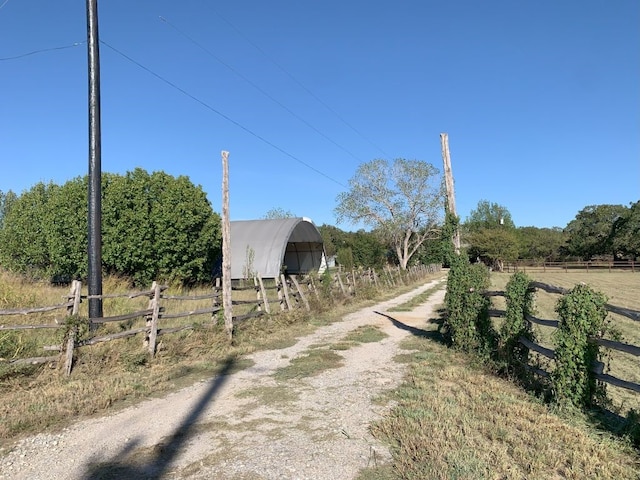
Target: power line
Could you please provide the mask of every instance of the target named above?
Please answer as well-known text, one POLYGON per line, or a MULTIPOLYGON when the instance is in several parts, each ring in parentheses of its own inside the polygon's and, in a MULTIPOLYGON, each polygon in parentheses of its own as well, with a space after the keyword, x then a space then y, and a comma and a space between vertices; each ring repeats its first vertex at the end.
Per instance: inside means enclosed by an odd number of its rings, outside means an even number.
POLYGON ((315 94, 266 52, 258 45, 250 39, 238 28, 216 10, 213 7, 212 10, 242 38, 257 50, 274 65, 284 73, 295 83, 329 111, 344 124, 366 141, 386 156, 390 158, 389 154, 368 138, 352 125, 344 119, 341 115, 315 94))
POLYGON ((259 140, 285 155, 342 187, 347 188, 344 184, 321 171, 278 146, 241 124, 185 90, 174 83, 153 71, 103 40, 99 42, 127 60, 176 90, 228 121, 259 140))
POLYGON ((0 61, 5 61, 14 60, 22 58, 33 55, 54 51, 72 48, 85 44, 87 42, 76 42, 70 45, 41 49, 25 53, 10 57, 4 57, 0 58, 0 61))
POLYGON ((206 53, 231 71, 290 114, 327 140, 360 162, 363 161, 343 146, 339 144, 290 109, 271 95, 232 66, 227 63, 189 35, 176 27, 164 17, 160 16, 159 19, 165 23, 206 53))

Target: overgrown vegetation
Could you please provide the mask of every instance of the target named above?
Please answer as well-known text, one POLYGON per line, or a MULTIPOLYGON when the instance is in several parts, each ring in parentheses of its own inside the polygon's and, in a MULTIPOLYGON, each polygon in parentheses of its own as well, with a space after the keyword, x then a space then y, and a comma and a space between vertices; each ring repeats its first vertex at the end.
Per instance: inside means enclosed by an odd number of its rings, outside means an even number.
POLYGON ((531 326, 525 319, 525 315, 532 315, 534 311, 534 293, 530 286, 531 279, 521 272, 517 272, 512 276, 507 284, 505 292, 506 306, 505 319, 500 331, 501 355, 507 365, 523 374, 523 365, 527 363, 528 357, 528 349, 519 342, 520 336, 535 341, 531 326))
POLYGON ((413 362, 403 385, 385 395, 380 401, 394 403, 390 413, 372 426, 372 434, 390 446, 393 458, 392 463, 363 470, 358 478, 362 480, 474 479, 519 478, 536 479, 551 478, 616 480, 637 477, 638 454, 626 443, 610 434, 590 429, 588 417, 577 414, 560 416, 509 381, 500 378, 473 357, 446 347, 425 337, 411 337, 405 348, 415 350, 413 362))
POLYGON ((597 397, 604 399, 606 394, 605 384, 598 384, 592 372, 596 361, 600 360, 598 345, 588 339, 603 336, 607 313, 605 306, 607 299, 602 293, 595 291, 586 285, 578 284, 568 294, 561 297, 557 303, 556 310, 560 318, 559 326, 554 334, 556 359, 554 371, 552 375, 554 395, 558 402, 581 408, 588 407, 597 402, 597 397))
POLYGON ((454 348, 467 352, 475 352, 488 357, 494 348, 495 335, 489 317, 488 312, 490 300, 482 294, 489 285, 489 274, 485 265, 478 263, 471 265, 465 257, 459 256, 453 259, 450 269, 445 298, 447 313, 444 323, 444 330, 454 348))
MULTIPOLYGON (((574 407, 584 410, 595 407, 612 408, 612 403, 606 394, 605 384, 596 380, 595 373, 599 364, 601 372, 607 359, 592 338, 602 338, 605 334, 618 341, 621 337, 620 331, 607 323, 606 296, 584 284, 578 284, 566 295, 560 297, 553 308, 560 318, 556 331, 547 337, 547 348, 555 349, 555 360, 544 365, 549 374, 549 382, 536 383, 546 396, 558 405, 574 407)), ((530 287, 531 280, 522 273, 513 274, 507 283, 505 292, 506 312, 497 338, 499 347, 496 351, 490 348, 496 340, 496 332, 491 327, 479 328, 486 320, 486 305, 481 298, 488 299, 475 290, 484 285, 471 275, 471 266, 464 260, 452 264, 447 291, 447 314, 444 323, 452 345, 461 350, 475 354, 497 371, 506 370, 515 374, 528 384, 531 376, 531 370, 525 367, 532 364, 538 366, 536 357, 531 357, 527 348, 518 341, 522 336, 533 341, 536 336, 524 316, 533 314, 533 291, 530 287)), ((626 420, 610 423, 608 427, 611 431, 636 431, 634 424, 635 409, 628 410, 626 420)), ((632 382, 639 377, 636 365, 632 377, 624 377, 632 382)), ((631 439, 640 445, 640 436, 631 439)), ((546 344, 543 338, 540 343, 546 344)))

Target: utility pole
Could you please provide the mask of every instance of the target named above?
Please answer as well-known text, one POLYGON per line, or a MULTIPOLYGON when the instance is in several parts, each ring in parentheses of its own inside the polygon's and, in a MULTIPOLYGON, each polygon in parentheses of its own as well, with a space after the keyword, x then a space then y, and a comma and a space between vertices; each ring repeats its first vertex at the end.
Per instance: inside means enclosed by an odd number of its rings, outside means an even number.
MULTIPOLYGON (((100 91, 100 72, 99 47, 97 0, 86 0, 87 18, 88 75, 89 87, 89 149, 88 214, 88 290, 89 296, 97 296, 102 295, 102 286, 101 253, 102 249, 101 224, 101 138, 100 91)), ((96 325, 92 324, 91 319, 103 317, 102 298, 89 298, 89 330, 95 330, 96 325)))
POLYGON ((222 285, 223 305, 225 328, 229 341, 232 341, 233 331, 232 292, 231 279, 231 255, 230 232, 229 205, 228 161, 229 152, 221 151, 223 176, 222 185, 222 285))
MULTIPOLYGON (((447 211, 452 215, 457 218, 454 187, 454 183, 451 166, 448 139, 448 133, 440 133, 442 155, 444 164, 445 182, 447 198, 447 211)), ((460 253, 460 236, 459 229, 456 227, 452 240, 455 252, 458 256, 460 253)))

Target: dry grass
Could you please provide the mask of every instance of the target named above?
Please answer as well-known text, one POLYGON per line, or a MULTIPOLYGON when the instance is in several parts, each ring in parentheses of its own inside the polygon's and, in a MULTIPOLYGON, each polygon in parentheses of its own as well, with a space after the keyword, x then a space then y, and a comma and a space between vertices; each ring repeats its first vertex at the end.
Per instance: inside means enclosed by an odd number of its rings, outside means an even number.
MULTIPOLYGON (((640 274, 629 272, 610 272, 556 271, 554 272, 535 272, 527 274, 534 280, 569 289, 579 283, 584 283, 605 294, 610 304, 640 311, 640 274)), ((640 368, 638 358, 623 352, 611 351, 609 374, 625 380, 640 383, 640 368)), ((624 343, 640 346, 640 323, 619 315, 610 313, 608 317, 612 326, 621 336, 624 343)), ((630 409, 640 410, 640 394, 608 384, 607 389, 614 410, 624 413, 630 409)), ((555 308, 559 295, 537 290, 535 302, 538 317, 545 319, 558 319, 555 308)), ((535 325, 534 330, 540 343, 549 348, 553 348, 552 335, 554 328, 535 325)), ((503 291, 511 274, 492 273, 492 288, 503 291)), ((492 297, 495 308, 504 308, 504 299, 500 297, 492 297)))
MULTIPOLYGON (((316 328, 339 320, 346 314, 371 303, 370 299, 353 298, 345 301, 336 301, 333 308, 326 307, 333 303, 325 301, 323 311, 310 314, 302 310, 252 319, 237 323, 232 344, 227 341, 222 325, 209 314, 159 322, 161 329, 196 323, 194 329, 160 337, 156 356, 152 358, 146 352, 141 335, 77 349, 74 370, 69 378, 64 377, 57 364, 17 367, 0 362, 0 445, 23 435, 59 427, 69 422, 125 406, 153 395, 159 395, 214 375, 228 358, 234 358, 239 369, 246 365, 239 357, 256 350, 283 348, 294 344, 297 338, 309 334, 316 328)), ((33 283, 0 271, 0 309, 20 308, 59 304, 65 302, 69 291, 68 287, 55 287, 45 283, 33 283)), ((46 330, 30 331, 23 330, 16 332, 0 332, 0 357, 7 359, 43 355, 42 346, 60 344, 62 332, 46 330)), ((148 298, 133 298, 105 299, 104 316, 118 315, 147 308, 148 298)), ((48 324, 65 321, 64 309, 52 313, 0 317, 0 324, 48 324)), ((195 301, 161 300, 166 313, 189 311, 211 306, 212 299, 195 301)), ((110 324, 99 327, 98 336, 143 326, 144 319, 110 324)), ((104 280, 103 293, 131 293, 131 286, 124 280, 111 277, 104 280)), ((202 295, 212 292, 207 288, 189 290, 172 287, 165 293, 172 295, 202 295)), ((256 299, 256 291, 234 292, 234 299, 256 299)), ((378 299, 386 299, 408 290, 407 286, 397 290, 381 292, 378 299)), ((272 311, 280 311, 275 290, 268 290, 272 311)), ((250 307, 234 307, 234 315, 245 313, 250 307)), ((80 316, 87 316, 87 301, 81 305, 80 316)), ((443 274, 430 276, 428 281, 443 274)))
POLYGON ((629 446, 609 435, 589 428, 585 420, 575 417, 562 418, 509 382, 494 376, 465 356, 429 339, 413 337, 405 347, 418 350, 409 374, 401 387, 385 397, 395 405, 388 416, 371 426, 373 434, 390 445, 393 455, 393 464, 364 470, 359 478, 363 480, 380 479, 502 479, 513 478, 540 479, 571 478, 627 479, 638 478, 639 456, 629 446))

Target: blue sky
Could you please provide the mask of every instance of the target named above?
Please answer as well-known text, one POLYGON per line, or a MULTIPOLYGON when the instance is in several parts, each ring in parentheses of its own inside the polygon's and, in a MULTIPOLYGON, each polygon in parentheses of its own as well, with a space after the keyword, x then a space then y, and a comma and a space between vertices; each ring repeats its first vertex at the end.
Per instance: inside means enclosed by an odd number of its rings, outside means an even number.
MULTIPOLYGON (((517 226, 564 227, 587 204, 628 204, 640 199, 640 3, 636 0, 436 1, 422 0, 233 1, 98 0, 102 93, 102 171, 123 173, 136 167, 188 176, 205 190, 216 211, 221 211, 221 149, 230 151, 230 195, 232 220, 259 218, 274 207, 312 218, 316 224, 335 224, 336 196, 344 190, 359 164, 375 158, 408 158, 428 161, 442 170, 439 133, 449 134, 458 210, 463 220, 481 199, 507 206, 517 226)), ((88 172, 87 67, 85 1, 0 0, 0 190, 21 192, 40 181, 61 183, 88 172)))

